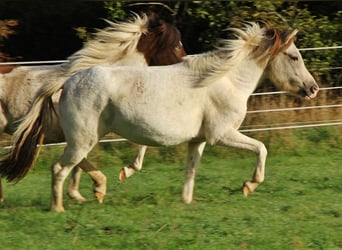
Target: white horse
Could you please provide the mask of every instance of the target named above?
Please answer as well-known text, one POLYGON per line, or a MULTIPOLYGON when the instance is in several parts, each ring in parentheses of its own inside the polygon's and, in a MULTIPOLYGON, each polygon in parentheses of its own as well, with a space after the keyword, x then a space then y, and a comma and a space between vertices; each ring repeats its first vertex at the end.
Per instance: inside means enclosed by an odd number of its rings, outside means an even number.
MULTIPOLYGON (((15 131, 19 121, 27 113, 38 90, 42 85, 47 84, 62 86, 66 79, 71 75, 95 65, 130 65, 134 66, 163 65, 173 64, 181 61, 185 53, 180 40, 180 34, 176 27, 161 20, 155 15, 151 17, 134 15, 132 19, 128 21, 115 23, 108 21, 109 27, 99 31, 95 34, 94 38, 85 43, 84 47, 68 58, 68 62, 60 65, 44 66, 21 66, 6 74, 0 74, 0 134, 4 132, 11 134, 15 131), (154 27, 149 27, 152 22, 154 27)), ((73 172, 73 176, 70 180, 68 191, 70 197, 80 201, 86 200, 79 192, 79 185, 81 169, 77 167, 73 172)), ((59 142, 64 141, 64 135, 59 123, 58 119, 53 119, 53 123, 47 131, 45 142, 59 142)), ((142 147, 137 157, 133 162, 130 167, 125 167, 126 172, 135 169, 140 169, 146 148, 142 147)), ((98 182, 106 182, 105 176, 101 174, 93 176, 96 186, 98 182)), ((60 92, 54 95, 55 103, 58 103, 60 92)), ((81 162, 79 166, 87 171, 87 165, 81 162)), ((3 198, 0 178, 0 202, 3 198)), ((87 173, 92 175, 92 171, 87 173)))
MULTIPOLYGON (((195 175, 206 142, 250 150, 257 154, 257 164, 252 178, 243 184, 243 192, 245 196, 254 191, 264 178, 267 151, 263 143, 242 134, 237 130, 246 116, 247 100, 256 88, 260 78, 265 73, 280 88, 309 99, 316 97, 319 88, 316 82, 305 66, 302 58, 293 41, 298 30, 289 32, 276 30, 271 27, 262 27, 254 22, 241 29, 234 29, 238 39, 225 41, 225 45, 218 50, 185 58, 184 62, 170 66, 141 68, 137 67, 124 67, 96 66, 74 75, 65 83, 60 102, 60 119, 67 143, 64 153, 52 167, 53 180, 51 209, 58 212, 64 211, 63 202, 63 183, 70 171, 80 162, 87 162, 86 157, 102 136, 110 132, 114 132, 138 144, 154 146, 168 146, 188 142, 188 152, 185 181, 182 197, 185 203, 192 203, 195 175)), ((51 97, 59 87, 44 85, 30 112, 15 134, 16 139, 13 152, 0 166, 1 175, 13 181, 19 180, 26 174, 37 154, 37 148, 31 145, 39 142, 47 125, 46 119, 50 110, 46 104, 51 101, 51 97), (22 160, 20 156, 28 154, 31 158, 22 160)))

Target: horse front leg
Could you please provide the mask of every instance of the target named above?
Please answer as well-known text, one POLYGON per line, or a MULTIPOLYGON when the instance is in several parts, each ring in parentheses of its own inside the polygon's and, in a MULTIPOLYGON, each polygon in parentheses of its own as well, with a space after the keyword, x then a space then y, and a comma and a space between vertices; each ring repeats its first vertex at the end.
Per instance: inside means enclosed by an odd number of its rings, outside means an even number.
POLYGON ((85 202, 86 200, 81 194, 79 190, 81 174, 82 174, 82 169, 79 167, 81 163, 74 168, 73 168, 70 180, 69 179, 68 192, 68 196, 72 199, 74 199, 80 202, 85 202))
POLYGON ((92 178, 93 182, 93 191, 99 203, 103 203, 104 197, 106 193, 107 177, 99 170, 95 167, 88 161, 84 158, 83 159, 78 165, 80 167, 92 178))
POLYGON ((80 202, 83 202, 87 200, 81 195, 82 194, 79 192, 80 180, 82 172, 82 169, 92 178, 93 182, 93 189, 96 197, 100 203, 102 203, 105 195, 106 193, 106 187, 107 179, 105 175, 100 171, 98 170, 85 159, 83 159, 74 169, 73 167, 72 176, 69 183, 68 189, 68 193, 69 197, 76 200, 80 202))
POLYGON ((188 149, 187 162, 185 176, 185 182, 182 195, 182 199, 184 203, 189 204, 192 202, 193 196, 194 187, 195 183, 195 179, 196 171, 199 165, 206 143, 207 142, 203 142, 197 143, 189 142, 188 145, 188 149))
POLYGON ((147 148, 147 146, 141 145, 139 145, 138 150, 138 152, 133 162, 128 166, 123 167, 120 172, 119 176, 119 180, 122 181, 133 175, 136 172, 141 170, 144 158, 145 153, 147 148))
POLYGON ((246 149, 256 153, 257 157, 257 162, 255 170, 253 175, 251 179, 243 183, 242 189, 243 193, 246 197, 257 188, 258 185, 264 181, 265 171, 265 165, 267 154, 267 150, 263 143, 259 141, 249 137, 242 134, 236 130, 232 129, 219 141, 224 145, 229 146, 237 148, 246 149))
POLYGON ((66 165, 63 166, 60 161, 57 161, 57 162, 53 164, 51 169, 52 171, 52 191, 51 210, 52 210, 56 212, 64 212, 65 210, 63 204, 63 185, 66 178, 72 169, 73 165, 66 166, 66 165))

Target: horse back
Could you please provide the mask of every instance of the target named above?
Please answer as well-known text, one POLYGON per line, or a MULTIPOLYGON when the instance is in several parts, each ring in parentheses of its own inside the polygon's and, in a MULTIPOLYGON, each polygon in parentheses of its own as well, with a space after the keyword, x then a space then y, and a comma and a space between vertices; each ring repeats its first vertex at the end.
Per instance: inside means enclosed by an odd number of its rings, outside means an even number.
POLYGON ((59 66, 20 66, 6 74, 0 74, 0 91, 1 113, 2 120, 1 127, 5 132, 12 134, 15 130, 17 126, 17 121, 23 117, 27 113, 36 94, 39 88, 48 81, 57 81, 62 73, 59 66))

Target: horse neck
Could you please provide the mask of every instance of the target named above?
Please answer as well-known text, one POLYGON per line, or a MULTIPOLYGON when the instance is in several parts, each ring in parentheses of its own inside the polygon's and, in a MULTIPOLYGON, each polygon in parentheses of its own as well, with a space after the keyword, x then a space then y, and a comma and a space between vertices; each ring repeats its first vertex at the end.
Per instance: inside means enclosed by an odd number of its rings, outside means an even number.
POLYGON ((237 64, 228 72, 227 72, 225 77, 229 78, 229 80, 233 86, 235 90, 239 91, 240 93, 248 98, 254 91, 256 88, 262 75, 263 75, 264 69, 258 64, 256 60, 252 59, 247 59, 241 61, 237 64))

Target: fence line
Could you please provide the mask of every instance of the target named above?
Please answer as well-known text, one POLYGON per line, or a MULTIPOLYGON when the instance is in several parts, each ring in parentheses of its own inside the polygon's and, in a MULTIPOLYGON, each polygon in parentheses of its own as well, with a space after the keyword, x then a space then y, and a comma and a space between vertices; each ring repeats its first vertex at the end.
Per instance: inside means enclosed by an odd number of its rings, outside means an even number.
POLYGON ((273 109, 257 110, 247 111, 247 113, 256 113, 273 112, 280 112, 287 111, 304 110, 309 109, 326 108, 331 108, 342 107, 342 104, 335 104, 333 105, 328 105, 310 106, 303 107, 285 108, 273 109))
MULTIPOLYGON (((122 142, 127 141, 129 140, 122 138, 118 138, 116 139, 105 139, 99 140, 99 143, 118 142, 122 142)), ((59 143, 52 143, 42 144, 41 147, 49 147, 58 146, 62 146, 68 144, 65 142, 61 142, 59 143)), ((1 148, 3 149, 10 149, 14 146, 5 146, 3 147, 1 148)))
MULTIPOLYGON (((287 93, 286 91, 272 91, 270 92, 260 92, 254 93, 250 96, 255 96, 270 95, 280 94, 287 93)), ((331 90, 342 89, 342 86, 337 86, 335 87, 330 87, 320 88, 320 91, 331 90)))
POLYGON ((303 125, 291 126, 286 126, 272 127, 264 128, 250 129, 246 129, 238 130, 243 133, 250 132, 259 132, 264 131, 281 130, 290 129, 307 128, 319 127, 328 126, 333 126, 342 125, 342 122, 333 122, 335 123, 330 123, 312 124, 303 125))
POLYGON ((337 49, 341 49, 342 47, 342 46, 326 46, 328 47, 323 47, 307 48, 302 48, 298 50, 302 51, 306 51, 319 50, 324 50, 337 49))
POLYGON ((45 61, 31 61, 15 62, 0 62, 0 65, 26 65, 43 64, 58 64, 68 62, 68 60, 49 60, 45 61))
MULTIPOLYGON (((260 128, 242 129, 238 130, 242 133, 257 132, 269 131, 278 130, 292 129, 309 128, 318 127, 331 126, 335 126, 342 125, 342 121, 336 121, 338 122, 321 123, 315 124, 310 124, 294 125, 286 126, 268 127, 260 128)), ((116 139, 107 139, 99 140, 99 143, 120 142, 125 142, 129 140, 122 138, 118 138, 116 139)), ((62 142, 58 143, 50 143, 41 145, 41 147, 46 147, 61 146, 66 145, 66 142, 62 142)), ((11 146, 5 146, 1 148, 4 149, 10 149, 13 147, 11 146)))
MULTIPOLYGON (((342 122, 341 118, 336 120, 321 120, 309 121, 291 122, 272 123, 273 128, 274 127, 287 126, 299 126, 307 124, 307 125, 318 124, 329 123, 333 123, 342 122)), ((246 129, 261 128, 265 128, 269 126, 271 124, 251 124, 249 125, 243 125, 239 128, 242 129, 246 129)))
POLYGON ((316 70, 320 71, 329 70, 335 70, 342 69, 342 67, 333 67, 329 68, 322 68, 310 69, 311 71, 316 70))

